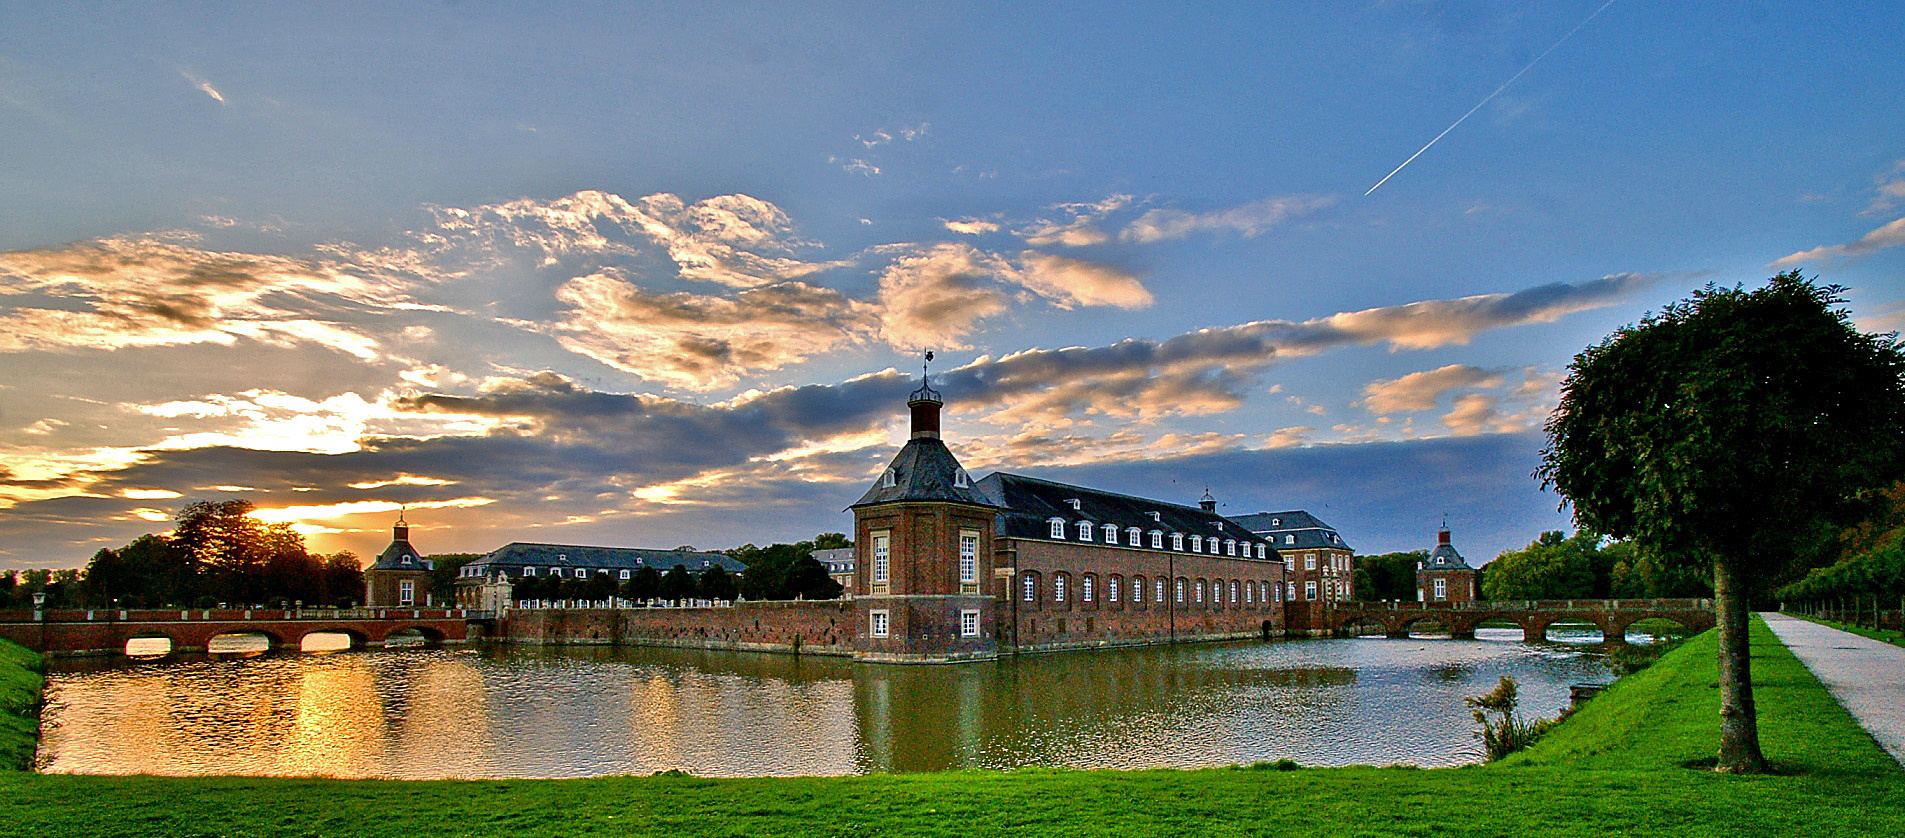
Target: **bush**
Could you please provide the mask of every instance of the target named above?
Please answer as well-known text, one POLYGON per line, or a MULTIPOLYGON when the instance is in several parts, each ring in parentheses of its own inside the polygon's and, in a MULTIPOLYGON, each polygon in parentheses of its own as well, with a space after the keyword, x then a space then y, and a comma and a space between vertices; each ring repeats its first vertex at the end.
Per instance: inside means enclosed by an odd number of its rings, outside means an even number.
POLYGON ((1488 694, 1464 699, 1472 709, 1475 721, 1483 726, 1476 736, 1483 740, 1488 760, 1494 761, 1527 747, 1558 723, 1560 719, 1524 722, 1516 718, 1515 711, 1518 701, 1518 685, 1512 677, 1503 675, 1497 688, 1488 694), (1490 713, 1498 714, 1499 718, 1491 721, 1490 713))

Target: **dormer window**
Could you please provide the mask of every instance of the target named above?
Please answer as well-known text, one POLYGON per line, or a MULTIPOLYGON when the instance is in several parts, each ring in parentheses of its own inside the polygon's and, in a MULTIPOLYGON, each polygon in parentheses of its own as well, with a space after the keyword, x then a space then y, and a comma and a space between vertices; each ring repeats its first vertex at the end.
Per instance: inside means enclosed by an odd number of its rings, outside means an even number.
POLYGON ((1078 540, 1084 542, 1089 542, 1093 540, 1093 526, 1091 522, 1087 521, 1079 521, 1077 524, 1078 540))
POLYGON ((1281 527, 1282 522, 1280 518, 1272 518, 1271 521, 1272 527, 1281 527))
POLYGON ((1065 537, 1065 521, 1061 518, 1052 518, 1048 520, 1049 528, 1050 538, 1057 540, 1063 540, 1065 537))
POLYGON ((412 558, 408 555, 403 555, 399 563, 403 565, 408 565, 412 564, 412 558))
POLYGON ((1181 552, 1184 548, 1184 533, 1175 532, 1171 534, 1172 550, 1181 552))
POLYGON ((1201 536, 1193 534, 1190 540, 1191 548, 1191 552, 1196 553, 1202 553, 1203 541, 1201 536))
POLYGON ((1226 555, 1232 556, 1236 556, 1236 541, 1233 539, 1227 539, 1225 542, 1226 555))
POLYGON ((1294 545, 1295 540, 1295 536, 1292 534, 1286 534, 1284 537, 1284 545, 1294 545))
POLYGON ((1224 522, 1220 520, 1215 522, 1216 528, 1220 531, 1224 530, 1224 522))
POLYGON ((1161 512, 1157 511, 1150 511, 1148 514, 1154 522, 1161 522, 1161 512))
POLYGON ((1082 500, 1075 498, 1071 498, 1064 501, 1068 504, 1076 511, 1082 510, 1082 500))
POLYGON ((1114 524, 1106 523, 1103 528, 1104 543, 1114 545, 1119 544, 1118 537, 1118 527, 1114 524))
POLYGON ((955 471, 953 483, 955 488, 966 488, 970 486, 970 480, 968 474, 962 467, 955 471))
POLYGON ((1162 549, 1163 545, 1163 533, 1159 530, 1151 530, 1149 534, 1149 545, 1151 549, 1162 549))
POLYGON ((1260 560, 1266 558, 1266 545, 1259 543, 1255 545, 1255 557, 1260 560))
POLYGON ((883 488, 893 488, 897 486, 897 474, 895 470, 889 467, 884 472, 881 479, 881 484, 883 488))

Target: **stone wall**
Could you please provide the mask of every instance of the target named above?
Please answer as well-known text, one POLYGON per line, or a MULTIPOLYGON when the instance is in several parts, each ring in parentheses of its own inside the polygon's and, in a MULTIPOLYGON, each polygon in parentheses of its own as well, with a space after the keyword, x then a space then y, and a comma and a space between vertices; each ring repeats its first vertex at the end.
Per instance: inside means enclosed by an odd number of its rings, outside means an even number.
POLYGON ((1283 603, 1275 599, 1278 589, 1287 590, 1287 574, 1281 561, 1015 538, 1001 540, 998 564, 1017 568, 999 606, 1004 644, 1024 652, 1109 646, 1282 636, 1284 630, 1283 603), (1143 579, 1143 599, 1133 602, 1131 587, 1137 579, 1143 579), (1025 597, 1024 578, 1033 574, 1035 591, 1030 602, 1025 597), (1156 579, 1166 579, 1164 601, 1157 599, 1156 579), (1183 602, 1176 601, 1178 579, 1184 580, 1186 592, 1183 602), (1120 584, 1115 601, 1111 596, 1110 584, 1115 577, 1120 584), (1255 592, 1233 599, 1230 585, 1234 581, 1240 593, 1255 592), (1058 598, 1057 582, 1065 578, 1065 597, 1058 598), (1216 583, 1224 586, 1221 601, 1211 589, 1216 583), (1086 577, 1091 578, 1091 597, 1086 599, 1086 577))
POLYGON ((693 608, 561 609, 514 609, 499 621, 498 638, 506 642, 534 645, 636 645, 834 655, 850 655, 855 620, 852 604, 842 600, 742 603, 729 607, 693 608))

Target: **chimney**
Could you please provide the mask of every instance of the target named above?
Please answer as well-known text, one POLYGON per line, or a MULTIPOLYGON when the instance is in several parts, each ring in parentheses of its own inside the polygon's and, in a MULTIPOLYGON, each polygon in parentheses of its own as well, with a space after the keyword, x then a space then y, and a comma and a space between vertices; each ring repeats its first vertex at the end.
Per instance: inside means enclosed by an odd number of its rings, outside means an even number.
POLYGON ((1451 541, 1450 531, 1445 527, 1438 532, 1438 544, 1444 546, 1450 545, 1451 541))
POLYGON ((408 527, 401 510, 397 523, 393 526, 393 541, 408 543, 408 527))

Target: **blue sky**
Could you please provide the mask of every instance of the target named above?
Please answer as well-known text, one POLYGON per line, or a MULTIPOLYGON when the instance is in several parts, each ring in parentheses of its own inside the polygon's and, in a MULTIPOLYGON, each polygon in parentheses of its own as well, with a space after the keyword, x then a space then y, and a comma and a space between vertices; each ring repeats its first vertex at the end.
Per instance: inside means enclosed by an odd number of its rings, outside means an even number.
POLYGON ((1905 70, 1890 36, 1905 29, 1905 10, 1882 3, 1384 2, 1363 4, 903 4, 139 4, 111 9, 11 3, 0 11, 0 566, 79 566, 96 550, 157 530, 187 501, 245 496, 325 550, 377 551, 401 503, 424 552, 485 551, 512 540, 717 548, 848 529, 850 504, 903 440, 903 400, 927 348, 948 403, 947 439, 972 471, 1008 470, 1189 503, 1209 488, 1231 513, 1308 508, 1366 553, 1428 547, 1445 514, 1471 559, 1487 559, 1568 521, 1533 480, 1542 423, 1573 353, 1706 283, 1753 285, 1788 267, 1841 286, 1862 329, 1893 332, 1905 323, 1905 70))

